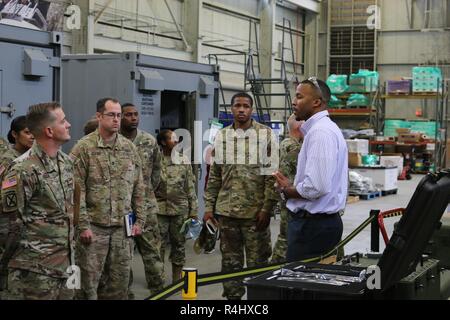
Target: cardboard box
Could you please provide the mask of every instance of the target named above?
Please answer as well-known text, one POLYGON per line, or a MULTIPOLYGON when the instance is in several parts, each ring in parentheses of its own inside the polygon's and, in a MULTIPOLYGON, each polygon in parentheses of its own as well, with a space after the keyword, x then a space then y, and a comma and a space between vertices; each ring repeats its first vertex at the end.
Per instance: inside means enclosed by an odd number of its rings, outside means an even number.
POLYGON ((409 143, 419 143, 424 141, 424 135, 420 133, 409 133, 407 134, 399 134, 398 138, 398 142, 409 143))
POLYGON ((347 139, 346 142, 347 142, 348 152, 351 153, 358 153, 362 155, 365 155, 369 153, 369 141, 366 139, 347 139))
POLYGON ((404 134, 409 134, 411 130, 408 128, 396 128, 395 130, 397 134, 397 135, 404 134))
POLYGON ((397 166, 398 170, 398 175, 399 177, 402 173, 403 169, 404 158, 401 154, 399 155, 381 155, 380 158, 380 165, 386 167, 397 166))
POLYGON ((357 167, 362 165, 362 158, 361 154, 357 153, 349 153, 348 156, 348 166, 351 167, 357 167))
POLYGON ((410 80, 388 80, 387 83, 387 93, 390 94, 410 94, 412 85, 412 81, 410 80))
POLYGON ((382 191, 387 191, 394 190, 398 188, 397 180, 398 174, 398 170, 396 166, 390 167, 384 167, 380 166, 378 167, 364 167, 352 168, 352 171, 355 171, 364 177, 368 177, 372 178, 375 187, 382 191))

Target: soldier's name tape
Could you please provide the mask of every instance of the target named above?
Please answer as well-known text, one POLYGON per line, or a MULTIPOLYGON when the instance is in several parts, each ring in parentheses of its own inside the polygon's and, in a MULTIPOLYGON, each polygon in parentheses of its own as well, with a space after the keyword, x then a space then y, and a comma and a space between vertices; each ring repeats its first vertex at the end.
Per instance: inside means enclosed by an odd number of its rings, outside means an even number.
MULTIPOLYGON (((197 276, 197 285, 202 286, 209 285, 226 281, 235 280, 251 276, 255 276, 266 272, 279 269, 288 263, 278 263, 262 266, 243 269, 237 272, 229 273, 211 273, 197 276)), ((373 215, 366 220, 346 237, 346 238, 341 241, 331 250, 327 254, 317 257, 307 259, 300 261, 305 263, 312 262, 318 262, 335 254, 339 249, 343 247, 355 237, 374 220, 377 216, 373 215)), ((163 289, 162 291, 147 298, 144 300, 157 300, 166 299, 180 290, 188 287, 187 276, 183 279, 179 280, 173 284, 163 289)))

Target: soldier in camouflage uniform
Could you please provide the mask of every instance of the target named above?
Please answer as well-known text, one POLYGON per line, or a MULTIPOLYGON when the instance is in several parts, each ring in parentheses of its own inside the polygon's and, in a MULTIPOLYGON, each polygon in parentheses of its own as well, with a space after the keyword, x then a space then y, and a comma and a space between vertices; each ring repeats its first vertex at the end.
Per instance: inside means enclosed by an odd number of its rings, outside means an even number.
POLYGON ((91 118, 85 123, 83 130, 85 136, 97 130, 98 126, 98 121, 96 117, 95 116, 91 118))
MULTIPOLYGON (((281 172, 293 182, 296 174, 297 162, 299 152, 301 148, 303 135, 300 130, 301 122, 295 120, 295 115, 291 115, 288 121, 289 136, 280 143, 280 160, 279 171, 281 172)), ((288 213, 285 200, 281 200, 280 203, 281 210, 280 217, 280 232, 279 234, 273 250, 272 261, 274 263, 286 262, 287 240, 287 227, 288 213)))
MULTIPOLYGON (((146 217, 144 205, 145 188, 143 182, 140 157, 137 150, 133 143, 118 133, 120 128, 121 107, 117 100, 110 98, 103 98, 97 102, 97 118, 99 122, 99 129, 81 139, 74 147, 70 155, 74 158, 75 172, 75 178, 80 190, 79 221, 77 227, 78 236, 77 247, 77 262, 81 270, 81 289, 77 298, 86 299, 128 299, 128 286, 132 260, 132 238, 126 237, 124 219, 129 213, 134 212, 136 216, 136 222, 133 226, 132 231, 133 236, 139 236, 144 228, 146 217)), ((149 211, 157 208, 148 208, 149 211)))
POLYGON ((189 218, 197 219, 198 204, 197 197, 195 190, 195 179, 189 159, 173 150, 178 142, 175 133, 170 130, 163 130, 157 136, 158 144, 163 148, 163 154, 161 176, 161 180, 158 187, 155 192, 158 202, 159 209, 158 220, 162 239, 161 254, 163 262, 165 255, 165 247, 169 238, 171 246, 170 259, 172 263, 172 281, 174 282, 181 278, 181 273, 185 260, 185 235, 179 232, 184 222, 189 218))
POLYGON ((2 152, 8 151, 6 150, 10 149, 9 144, 4 139, 0 137, 0 155, 4 153, 2 152))
MULTIPOLYGON (((26 120, 26 116, 18 116, 11 123, 11 128, 8 134, 8 139, 12 146, 12 147, 0 153, 0 181, 2 181, 7 170, 14 160, 27 151, 32 147, 34 139, 33 136, 27 127, 26 120)), ((7 214, 3 214, 2 206, 0 200, 0 260, 3 253, 8 233, 9 218, 7 214)), ((0 270, 0 292, 6 287, 7 275, 6 267, 4 270, 0 270)))
MULTIPOLYGON (((7 235, 8 231, 8 227, 9 221, 5 214, 3 215, 1 203, 0 204, 0 260, 3 253, 7 235)), ((9 156, 7 158, 9 159, 12 152, 10 147, 7 141, 0 137, 0 156, 2 159, 5 155, 9 156)), ((5 266, 0 272, 0 300, 1 298, 1 292, 6 288, 7 274, 7 268, 5 266)), ((8 163, 5 167, 4 161, 0 160, 0 181, 3 181, 3 176, 6 170, 9 165, 9 161, 5 161, 8 163)), ((1 196, 1 187, 0 189, 0 198, 1 196)))
POLYGON ((69 131, 70 125, 65 118, 64 112, 58 103, 45 103, 30 107, 27 117, 27 123, 36 140, 32 148, 27 152, 15 160, 11 169, 7 172, 2 184, 2 203, 4 213, 8 214, 10 220, 9 231, 5 251, 0 262, 0 266, 8 265, 8 287, 4 299, 72 299, 73 291, 67 288, 68 267, 74 265, 73 252, 73 192, 74 188, 73 167, 71 159, 60 150, 60 146, 70 139, 69 131))
MULTIPOLYGON (((155 138, 150 134, 138 129, 139 121, 139 114, 136 107, 131 104, 123 104, 122 109, 121 134, 132 141, 137 148, 142 162, 143 177, 146 190, 145 195, 146 206, 151 208, 157 206, 154 190, 158 185, 160 180, 161 164, 161 154, 155 138)), ((151 210, 147 212, 146 226, 141 236, 136 238, 135 242, 143 260, 148 287, 152 294, 161 290, 164 285, 164 275, 163 264, 160 253, 161 243, 157 214, 151 210)), ((130 276, 129 296, 133 296, 131 291, 132 277, 132 273, 130 276)))
MULTIPOLYGON (((220 130, 215 140, 213 163, 210 170, 205 196, 205 210, 204 221, 212 219, 213 223, 219 226, 221 238, 220 247, 222 255, 222 272, 238 271, 244 267, 244 249, 247 267, 252 267, 267 263, 271 255, 270 225, 270 215, 278 199, 274 189, 274 179, 267 170, 263 170, 265 166, 264 162, 257 150, 263 142, 268 144, 261 149, 268 154, 272 153, 278 155, 278 150, 271 150, 273 137, 271 129, 251 119, 253 100, 247 93, 237 93, 231 99, 234 124, 220 130), (238 144, 245 145, 244 155, 237 151, 238 144), (253 143, 250 139, 252 132, 257 138, 258 143, 253 143), (252 158, 258 156, 257 162, 252 158), (213 217, 214 212, 219 221, 213 217)), ((224 289, 223 296, 229 299, 239 299, 245 294, 245 289, 240 281, 224 282, 224 289)))

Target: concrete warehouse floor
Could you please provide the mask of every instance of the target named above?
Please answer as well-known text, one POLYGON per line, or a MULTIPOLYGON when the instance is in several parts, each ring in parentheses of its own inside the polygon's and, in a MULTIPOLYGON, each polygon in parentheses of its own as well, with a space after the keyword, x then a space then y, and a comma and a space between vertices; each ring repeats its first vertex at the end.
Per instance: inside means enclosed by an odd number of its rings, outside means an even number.
MULTIPOLYGON (((344 238, 358 226, 368 217, 371 209, 375 209, 386 210, 396 208, 405 207, 409 201, 416 187, 423 175, 413 175, 412 180, 407 181, 398 181, 398 193, 395 195, 391 195, 370 200, 361 200, 355 203, 347 205, 345 213, 343 217, 344 229, 344 238)), ((221 256, 219 246, 219 242, 216 243, 216 250, 210 254, 203 254, 197 255, 193 250, 193 241, 189 239, 186 243, 186 267, 192 267, 197 268, 199 274, 205 274, 220 271, 221 261, 221 256)), ((134 279, 133 289, 136 299, 144 299, 149 295, 147 290, 142 260, 137 252, 133 263, 134 279)), ((370 226, 368 226, 345 247, 345 254, 349 254, 357 252, 365 253, 370 251, 370 226)), ((211 285, 199 287, 198 300, 215 300, 224 299, 222 296, 222 284, 211 285)), ((279 217, 271 222, 272 245, 274 244, 279 232, 279 217)), ((389 235, 392 233, 394 223, 400 219, 398 217, 385 220, 385 224, 389 235)), ((165 283, 169 285, 171 281, 171 266, 166 255, 165 264, 165 269, 168 276, 165 283)), ((167 300, 181 300, 181 292, 177 292, 167 300)), ((380 234, 380 251, 384 250, 384 243, 380 234)), ((169 248, 165 253, 168 254, 169 248)))

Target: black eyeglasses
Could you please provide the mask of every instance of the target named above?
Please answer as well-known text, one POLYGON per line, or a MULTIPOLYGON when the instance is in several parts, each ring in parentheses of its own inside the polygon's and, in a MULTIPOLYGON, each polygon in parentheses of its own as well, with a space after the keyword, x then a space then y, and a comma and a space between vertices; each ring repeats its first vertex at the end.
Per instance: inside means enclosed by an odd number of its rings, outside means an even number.
POLYGON ((320 94, 321 98, 323 97, 322 91, 319 85, 316 77, 309 77, 307 80, 310 82, 316 87, 320 94))
POLYGON ((109 113, 103 113, 102 115, 112 119, 115 118, 121 119, 122 115, 121 113, 115 113, 111 112, 109 113))

